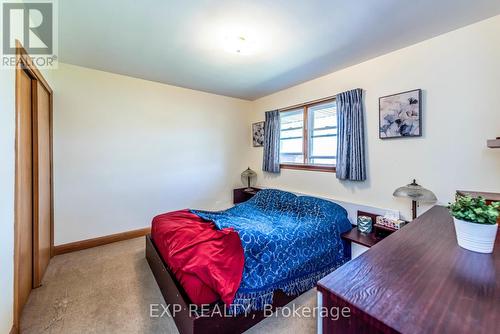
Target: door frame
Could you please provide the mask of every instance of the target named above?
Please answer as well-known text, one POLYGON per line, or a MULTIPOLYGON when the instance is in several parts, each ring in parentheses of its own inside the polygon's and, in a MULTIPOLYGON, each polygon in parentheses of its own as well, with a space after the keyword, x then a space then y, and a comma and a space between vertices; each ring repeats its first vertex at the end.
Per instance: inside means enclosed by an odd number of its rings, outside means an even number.
MULTIPOLYGON (((20 121, 20 99, 19 92, 21 87, 19 78, 23 71, 27 73, 32 79, 32 87, 36 87, 32 92, 32 110, 32 114, 37 109, 36 96, 37 82, 43 85, 49 94, 49 109, 50 173, 50 205, 51 209, 50 220, 50 256, 54 256, 54 201, 53 170, 53 92, 51 88, 40 72, 33 63, 29 55, 20 42, 16 39, 15 96, 15 122, 16 126, 15 135, 15 188, 14 211, 14 308, 13 313, 14 317, 13 332, 15 333, 19 331, 19 323, 22 310, 19 305, 19 289, 18 284, 19 266, 20 238, 18 225, 20 208, 18 196, 20 189, 19 162, 19 148, 20 140, 19 135, 20 121)), ((38 249, 34 246, 39 243, 33 237, 33 287, 39 287, 41 278, 38 272, 38 265, 36 265, 38 257, 38 249)), ((38 222, 35 218, 33 221, 33 234, 35 237, 35 229, 38 229, 38 222)), ((38 174, 37 165, 33 165, 33 176, 38 174)))

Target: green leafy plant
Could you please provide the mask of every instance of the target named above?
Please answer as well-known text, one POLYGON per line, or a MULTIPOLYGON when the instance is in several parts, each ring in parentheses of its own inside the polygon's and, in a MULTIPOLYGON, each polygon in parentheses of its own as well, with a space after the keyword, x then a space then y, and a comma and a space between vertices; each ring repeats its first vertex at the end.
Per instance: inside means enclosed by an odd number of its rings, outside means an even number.
POLYGON ((454 203, 450 203, 448 207, 452 216, 458 219, 474 223, 483 224, 496 224, 499 216, 500 202, 494 202, 487 206, 485 199, 481 197, 475 198, 468 196, 459 196, 454 203))

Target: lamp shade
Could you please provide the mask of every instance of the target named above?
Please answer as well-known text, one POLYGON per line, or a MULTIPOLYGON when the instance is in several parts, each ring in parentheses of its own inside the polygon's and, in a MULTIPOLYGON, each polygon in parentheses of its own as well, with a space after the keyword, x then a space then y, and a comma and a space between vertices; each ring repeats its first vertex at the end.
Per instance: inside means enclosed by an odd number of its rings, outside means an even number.
POLYGON ((393 196, 398 197, 410 198, 414 201, 421 202, 433 202, 437 201, 435 194, 431 191, 427 189, 416 183, 414 179, 412 183, 398 188, 394 191, 393 196))
POLYGON ((241 177, 244 185, 245 184, 247 186, 246 190, 252 190, 251 185, 252 179, 256 178, 257 177, 257 173, 248 167, 248 168, 241 173, 241 177))
POLYGON ((250 178, 248 177, 252 178, 257 176, 257 173, 249 168, 246 169, 246 170, 242 172, 241 177, 246 178, 250 178))

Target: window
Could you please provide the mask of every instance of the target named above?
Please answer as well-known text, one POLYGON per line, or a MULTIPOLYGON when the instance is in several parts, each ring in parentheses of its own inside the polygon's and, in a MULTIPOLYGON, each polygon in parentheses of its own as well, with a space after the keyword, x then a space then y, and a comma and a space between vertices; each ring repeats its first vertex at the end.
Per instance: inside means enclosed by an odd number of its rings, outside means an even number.
POLYGON ((281 133, 280 136, 280 163, 282 168, 315 170, 330 171, 335 171, 337 143, 337 129, 336 108, 335 99, 322 102, 304 105, 280 112, 281 133))
POLYGON ((304 163, 304 153, 303 149, 304 137, 304 109, 298 109, 280 113, 280 123, 281 127, 280 142, 280 163, 304 163))

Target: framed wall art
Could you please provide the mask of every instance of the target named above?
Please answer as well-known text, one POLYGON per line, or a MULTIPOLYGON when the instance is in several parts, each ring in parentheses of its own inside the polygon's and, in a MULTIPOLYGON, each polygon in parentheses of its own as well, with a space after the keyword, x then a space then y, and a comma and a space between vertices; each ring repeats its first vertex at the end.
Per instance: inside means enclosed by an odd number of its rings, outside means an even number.
POLYGON ((261 147, 263 146, 264 138, 264 127, 265 121, 260 121, 262 122, 253 123, 252 126, 253 146, 256 147, 261 147))
POLYGON ((379 138, 383 139, 407 137, 418 137, 422 135, 422 106, 421 102, 422 92, 421 88, 416 90, 408 91, 379 98, 379 138))

